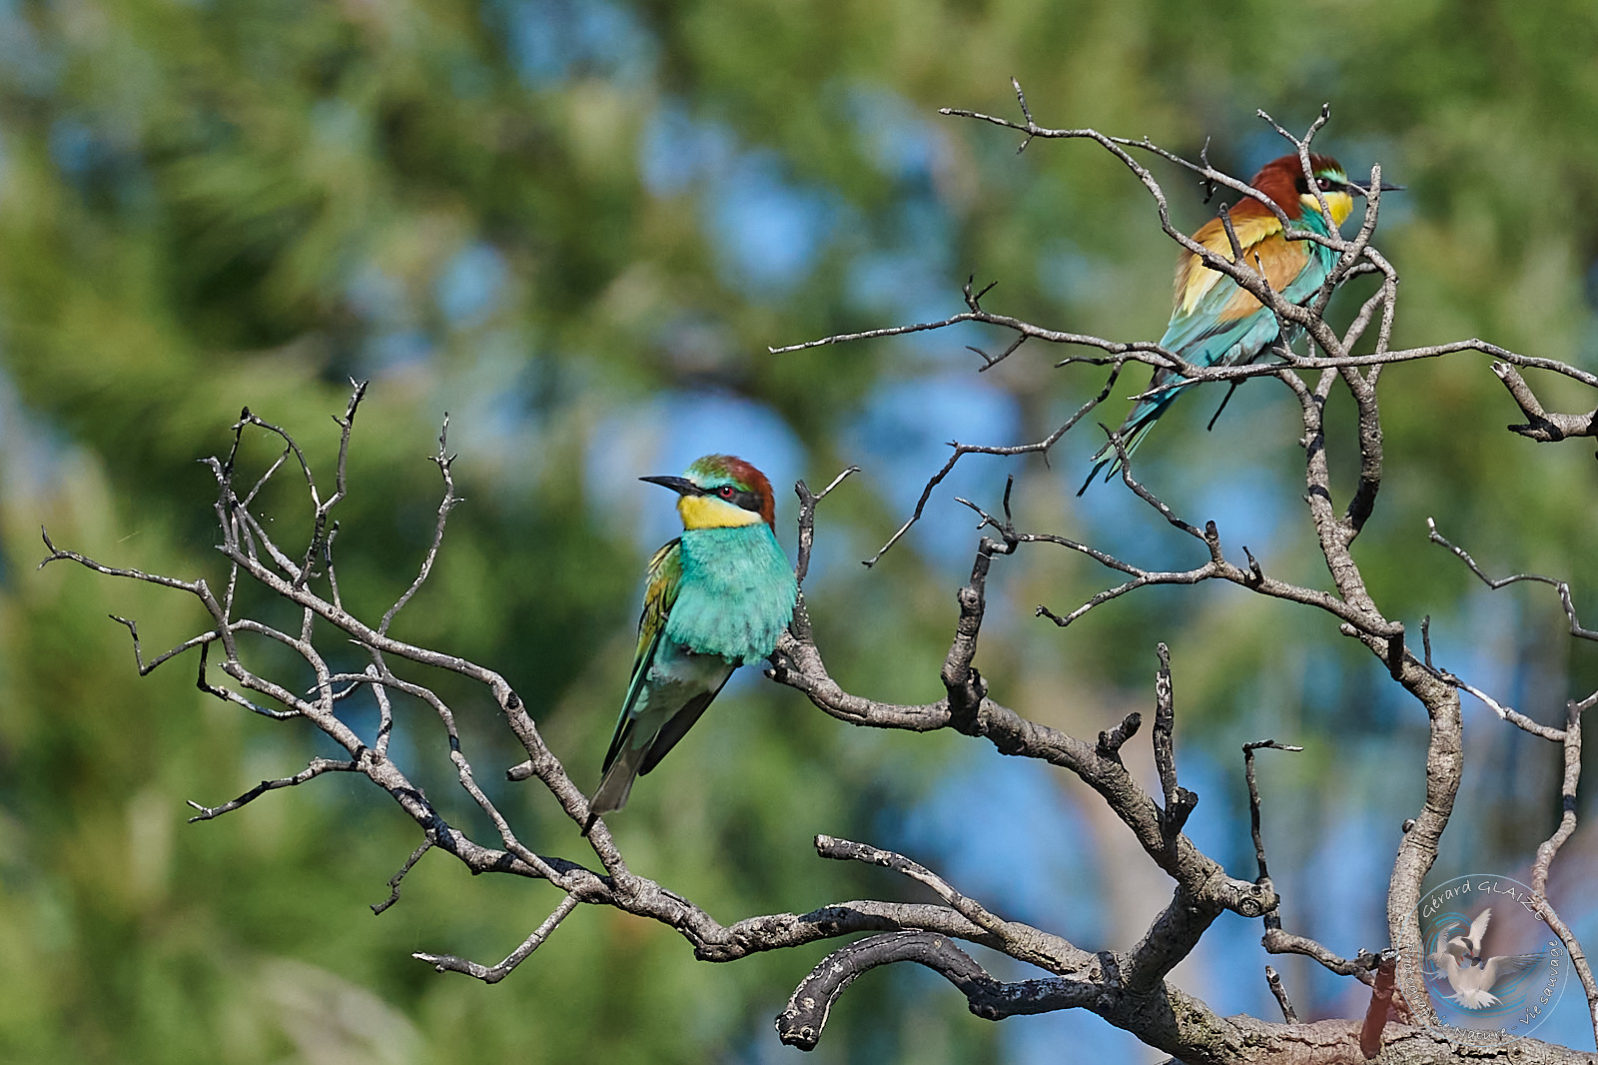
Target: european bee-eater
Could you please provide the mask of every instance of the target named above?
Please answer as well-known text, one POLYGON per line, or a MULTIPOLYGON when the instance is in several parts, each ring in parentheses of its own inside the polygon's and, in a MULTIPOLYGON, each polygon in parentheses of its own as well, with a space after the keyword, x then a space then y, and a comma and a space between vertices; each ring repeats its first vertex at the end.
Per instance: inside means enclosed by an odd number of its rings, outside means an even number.
MULTIPOLYGON (((1159 345, 1199 367, 1248 364, 1283 339, 1278 318, 1255 297, 1218 272, 1204 266, 1200 257, 1184 248, 1176 269, 1174 309, 1159 345)), ((1312 240, 1289 241, 1277 216, 1259 200, 1244 196, 1229 212, 1245 264, 1260 271, 1269 287, 1294 304, 1312 299, 1332 268, 1338 253, 1312 240)), ((1297 155, 1287 155, 1267 163, 1250 181, 1251 186, 1271 198, 1296 227, 1330 237, 1351 213, 1354 195, 1363 195, 1365 190, 1349 181, 1341 165, 1330 157, 1311 154, 1310 165, 1331 218, 1325 216, 1297 155)), ((1174 370, 1157 368, 1149 388, 1160 390, 1136 403, 1119 430, 1128 455, 1189 382, 1174 370)), ((1192 240, 1231 261, 1233 247, 1219 216, 1195 231, 1192 240)), ((1107 463, 1112 477, 1119 464, 1109 443, 1093 455, 1096 464, 1083 490, 1107 463)), ((1400 188, 1384 184, 1383 190, 1400 188)))
POLYGON ((712 454, 697 459, 682 476, 648 476, 640 479, 675 490, 684 534, 662 546, 651 559, 632 672, 616 730, 602 768, 603 777, 591 801, 587 830, 595 817, 622 808, 636 776, 650 772, 705 711, 738 665, 755 663, 768 656, 791 619, 798 594, 794 574, 774 534, 774 498, 769 481, 758 469, 736 457, 712 454))

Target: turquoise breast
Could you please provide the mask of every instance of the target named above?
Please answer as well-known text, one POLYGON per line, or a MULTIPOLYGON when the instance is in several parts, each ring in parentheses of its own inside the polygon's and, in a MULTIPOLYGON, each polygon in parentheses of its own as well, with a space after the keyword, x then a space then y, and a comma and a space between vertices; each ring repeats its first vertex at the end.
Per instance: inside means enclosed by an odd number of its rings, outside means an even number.
POLYGON ((792 570, 770 527, 763 523, 755 525, 688 530, 681 537, 682 576, 678 594, 667 619, 665 637, 698 654, 718 655, 735 664, 754 664, 769 655, 792 617, 797 591, 792 570))

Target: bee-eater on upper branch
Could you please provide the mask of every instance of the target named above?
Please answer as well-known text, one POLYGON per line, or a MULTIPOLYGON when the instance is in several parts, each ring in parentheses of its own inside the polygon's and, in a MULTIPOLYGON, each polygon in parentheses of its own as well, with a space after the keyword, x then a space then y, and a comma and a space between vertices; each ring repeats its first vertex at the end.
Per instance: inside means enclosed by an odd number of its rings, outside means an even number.
POLYGON ((596 817, 623 807, 636 776, 650 772, 698 719, 739 665, 755 663, 770 655, 793 613, 798 592, 794 574, 774 534, 774 498, 769 480, 751 464, 728 455, 707 455, 696 460, 683 476, 649 476, 641 479, 678 492, 677 506, 684 533, 661 547, 651 559, 634 663, 616 730, 602 768, 602 780, 592 799, 585 835, 596 817))
MULTIPOLYGON (((1197 254, 1183 249, 1176 269, 1174 309, 1159 345, 1197 367, 1249 364, 1273 346, 1294 340, 1295 328, 1284 339, 1278 317, 1253 295, 1222 274, 1205 266, 1197 254)), ((1260 201, 1246 196, 1230 209, 1230 219, 1246 264, 1262 273, 1266 284, 1292 303, 1303 304, 1314 297, 1336 262, 1337 252, 1315 240, 1288 240, 1279 217, 1260 201)), ((1296 227, 1330 238, 1352 211, 1354 195, 1364 195, 1365 189, 1349 181, 1341 165, 1330 157, 1311 154, 1309 160, 1320 197, 1310 185, 1298 155, 1287 155, 1267 163, 1251 180, 1250 185, 1273 200, 1296 227), (1330 217, 1322 213, 1322 198, 1330 217)), ((1150 428, 1190 382, 1172 369, 1156 368, 1149 389, 1158 389, 1135 405, 1118 431, 1129 456, 1150 428)), ((1232 261, 1233 247, 1219 216, 1193 233, 1193 241, 1232 261)), ((1094 454, 1095 466, 1082 490, 1108 465, 1107 480, 1120 467, 1112 445, 1107 443, 1094 454)), ((1383 183, 1383 191, 1401 188, 1383 183)))

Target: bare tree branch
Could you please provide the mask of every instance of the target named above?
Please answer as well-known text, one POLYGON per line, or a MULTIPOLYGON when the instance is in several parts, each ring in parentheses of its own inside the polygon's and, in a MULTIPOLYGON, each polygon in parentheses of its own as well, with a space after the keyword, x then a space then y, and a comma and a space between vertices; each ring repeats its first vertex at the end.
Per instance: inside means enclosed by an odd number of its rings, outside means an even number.
POLYGON ((1077 948, 1062 938, 1016 922, 1007 921, 991 913, 977 901, 964 895, 924 867, 898 854, 862 844, 823 835, 815 839, 816 848, 821 857, 869 862, 901 874, 929 888, 956 912, 989 935, 1000 944, 1003 951, 1013 957, 1062 975, 1083 970, 1091 965, 1094 956, 1077 948))
POLYGON ((432 841, 424 840, 412 853, 394 876, 389 879, 390 894, 384 901, 370 905, 374 915, 380 915, 393 905, 399 901, 402 882, 408 873, 433 846, 432 841))
MULTIPOLYGON (((394 618, 424 584, 430 574, 442 543, 449 513, 462 501, 456 496, 452 474, 452 466, 455 456, 447 452, 448 417, 446 413, 438 439, 438 450, 430 459, 439 469, 445 490, 438 508, 434 533, 416 578, 384 615, 378 627, 378 633, 386 633, 394 618)), ((347 447, 348 433, 347 427, 342 447, 347 447)))
POLYGON ((1267 965, 1264 970, 1269 987, 1277 1001, 1285 1022, 1289 1024, 1296 1024, 1298 1020, 1296 1012, 1283 986, 1279 975, 1272 966, 1267 965))
POLYGON ((1545 584, 1555 588, 1568 621, 1571 635, 1581 639, 1598 640, 1598 630, 1588 629, 1581 624, 1574 607, 1568 582, 1536 574, 1516 574, 1496 579, 1488 577, 1466 551, 1450 542, 1439 533, 1433 519, 1427 518, 1429 540, 1446 548, 1463 561, 1471 571, 1490 588, 1497 590, 1510 584, 1527 581, 1545 584))
POLYGON ((568 893, 546 920, 499 964, 487 966, 451 955, 440 955, 423 952, 413 953, 412 957, 432 965, 439 972, 453 971, 472 976, 488 984, 498 983, 547 940, 554 930, 580 903, 576 896, 568 893))
MULTIPOLYGON (((1259 875, 1256 882, 1267 887, 1271 887, 1262 834, 1261 802, 1254 767, 1254 751, 1258 749, 1272 749, 1290 752, 1302 752, 1303 747, 1281 744, 1272 739, 1243 744, 1245 779, 1249 796, 1251 831, 1259 875)), ((1262 916, 1267 932, 1281 927, 1280 910, 1272 910, 1262 916)))
POLYGON ((1529 421, 1525 424, 1507 426, 1509 430, 1539 442, 1555 442, 1573 437, 1598 436, 1598 409, 1579 415, 1546 412, 1534 393, 1513 365, 1506 362, 1493 362, 1492 371, 1504 384, 1529 421))
POLYGON ((1360 1046, 1362 1054, 1367 1060, 1376 1058, 1381 1053, 1383 1033, 1396 989, 1395 982, 1397 955, 1391 952, 1385 952, 1378 961, 1372 993, 1365 1019, 1360 1032, 1360 1046))

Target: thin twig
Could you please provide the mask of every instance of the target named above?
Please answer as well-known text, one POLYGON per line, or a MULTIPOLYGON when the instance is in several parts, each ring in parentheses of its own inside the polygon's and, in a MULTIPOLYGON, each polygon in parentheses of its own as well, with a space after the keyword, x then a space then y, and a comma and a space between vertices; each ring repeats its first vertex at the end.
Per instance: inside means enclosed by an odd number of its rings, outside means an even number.
MULTIPOLYGON (((1280 744, 1273 739, 1244 743, 1245 777, 1249 798, 1251 831, 1258 871, 1258 883, 1267 887, 1271 887, 1262 834, 1261 802, 1254 767, 1254 751, 1258 749, 1271 749, 1292 752, 1302 752, 1301 746, 1280 744)), ((1262 915, 1266 930, 1282 928, 1279 910, 1274 910, 1262 915)))
POLYGON ((542 924, 497 965, 487 966, 449 954, 442 955, 416 951, 412 957, 431 965, 439 972, 453 971, 470 975, 488 984, 498 983, 547 940, 554 930, 579 904, 580 900, 574 895, 568 894, 542 924))
POLYGON ((1574 607, 1568 582, 1542 575, 1521 573, 1495 579, 1488 576, 1478 565, 1468 552, 1449 541, 1438 532, 1434 519, 1427 517, 1428 540, 1444 547, 1462 560, 1471 571, 1491 589, 1497 590, 1514 583, 1526 581, 1544 584, 1556 589, 1568 622, 1571 635, 1580 639, 1598 640, 1598 630, 1588 629, 1581 624, 1574 607))
POLYGON ((1274 996, 1282 1013, 1284 1021, 1289 1024, 1296 1024, 1298 1020, 1296 1012, 1283 985, 1279 975, 1272 966, 1266 965, 1264 970, 1268 985, 1274 996))
POLYGON ((405 877, 416 864, 434 845, 431 840, 425 840, 411 854, 400 868, 388 881, 390 892, 386 899, 370 906, 374 915, 379 915, 399 901, 401 884, 405 877))
POLYGON ((186 803, 199 813, 188 819, 189 823, 212 819, 246 805, 267 792, 304 783, 326 772, 359 772, 359 765, 355 762, 321 758, 314 758, 305 769, 291 776, 263 781, 234 799, 214 807, 208 807, 190 800, 186 803))

